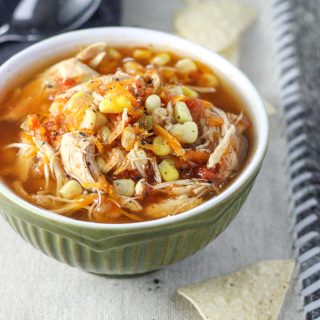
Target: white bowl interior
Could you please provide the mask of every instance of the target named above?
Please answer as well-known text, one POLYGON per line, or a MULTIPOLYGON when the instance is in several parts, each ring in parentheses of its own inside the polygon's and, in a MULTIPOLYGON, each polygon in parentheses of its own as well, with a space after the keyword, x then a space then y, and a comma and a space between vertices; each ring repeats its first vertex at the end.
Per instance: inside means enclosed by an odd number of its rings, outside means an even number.
POLYGON ((267 147, 268 135, 268 120, 262 100, 254 87, 244 74, 222 57, 202 47, 181 38, 161 32, 143 29, 122 27, 110 28, 96 28, 66 33, 38 43, 17 54, 0 67, 0 92, 3 92, 0 99, 4 97, 7 90, 24 81, 30 76, 30 70, 41 69, 51 61, 70 52, 74 51, 88 44, 99 41, 106 41, 112 46, 151 46, 175 52, 183 56, 187 56, 200 61, 211 67, 214 71, 232 90, 243 102, 246 106, 254 129, 254 136, 250 159, 243 170, 225 191, 218 196, 187 212, 174 216, 152 221, 130 224, 101 224, 79 221, 64 217, 46 210, 36 207, 17 196, 4 184, 0 182, 0 192, 8 197, 19 205, 49 219, 59 221, 68 224, 86 225, 86 227, 116 229, 149 227, 174 222, 199 213, 221 202, 242 186, 259 167, 263 159, 267 147))

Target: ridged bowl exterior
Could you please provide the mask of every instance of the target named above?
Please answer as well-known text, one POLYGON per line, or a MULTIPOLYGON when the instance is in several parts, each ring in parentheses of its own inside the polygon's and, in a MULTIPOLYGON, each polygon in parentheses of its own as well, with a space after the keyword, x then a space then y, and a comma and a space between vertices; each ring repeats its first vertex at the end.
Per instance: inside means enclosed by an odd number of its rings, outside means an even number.
POLYGON ((170 224, 155 227, 151 227, 132 230, 125 229, 111 230, 96 230, 89 228, 59 224, 48 219, 40 217, 18 206, 8 199, 0 195, 0 205, 4 216, 13 229, 36 248, 59 261, 92 273, 111 275, 131 275, 144 273, 159 269, 165 266, 189 257, 201 249, 218 236, 229 224, 236 215, 247 197, 254 180, 254 176, 249 183, 218 206, 187 219, 170 224))
POLYGON ((95 225, 91 223, 82 223, 50 213, 25 203, 14 195, 0 180, 0 211, 12 227, 27 241, 46 254, 60 261, 93 273, 113 275, 128 275, 139 274, 155 270, 188 257, 198 251, 215 238, 225 229, 238 212, 250 191, 256 175, 260 168, 266 151, 268 138, 268 120, 262 100, 251 82, 237 69, 219 55, 179 37, 151 30, 124 27, 118 28, 107 27, 82 30, 63 34, 35 44, 15 55, 0 67, 0 100, 4 98, 8 85, 16 86, 24 81, 32 65, 40 68, 39 61, 48 61, 68 52, 74 52, 84 45, 106 40, 110 45, 143 46, 150 43, 157 48, 167 49, 203 62, 213 69, 218 77, 225 81, 248 109, 254 133, 253 143, 251 147, 252 153, 242 171, 225 191, 219 196, 198 207, 176 217, 165 218, 158 221, 129 225, 95 225))

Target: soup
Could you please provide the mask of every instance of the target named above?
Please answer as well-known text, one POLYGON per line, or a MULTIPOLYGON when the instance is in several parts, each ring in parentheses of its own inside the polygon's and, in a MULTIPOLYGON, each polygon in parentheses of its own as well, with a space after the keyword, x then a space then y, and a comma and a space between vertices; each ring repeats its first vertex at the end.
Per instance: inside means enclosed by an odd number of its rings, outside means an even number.
POLYGON ((60 61, 38 74, 34 75, 28 83, 16 89, 1 106, 0 120, 1 142, 0 175, 3 181, 20 196, 33 204, 71 218, 101 223, 130 223, 157 219, 181 213, 197 206, 222 192, 239 172, 245 163, 250 145, 250 123, 240 102, 210 68, 200 62, 168 52, 143 47, 127 48, 112 48, 103 43, 97 43, 85 48, 73 56, 60 61))

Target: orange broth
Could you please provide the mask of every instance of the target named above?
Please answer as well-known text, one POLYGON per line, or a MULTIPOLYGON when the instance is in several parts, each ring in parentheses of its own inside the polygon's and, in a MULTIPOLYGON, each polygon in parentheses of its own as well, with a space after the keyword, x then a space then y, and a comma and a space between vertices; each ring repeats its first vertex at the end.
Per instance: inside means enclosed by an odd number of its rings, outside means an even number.
MULTIPOLYGON (((52 96, 48 95, 39 88, 40 84, 36 79, 38 74, 33 74, 27 82, 14 90, 0 106, 0 130, 1 134, 0 145, 1 152, 0 163, 0 177, 10 188, 14 189, 14 184, 17 179, 14 173, 8 172, 7 168, 14 163, 16 159, 17 149, 7 149, 6 146, 13 143, 19 143, 21 132, 20 126, 26 117, 25 115, 18 119, 1 121, 1 116, 6 114, 10 110, 14 110, 19 104, 25 103, 28 98, 28 113, 36 113, 38 114, 47 113, 52 101, 52 96)), ((206 100, 226 112, 238 114, 242 113, 249 118, 244 104, 220 78, 220 83, 215 92, 211 93, 199 93, 199 99, 206 100)), ((195 61, 198 70, 190 75, 179 74, 171 75, 170 70, 181 57, 171 52, 167 52, 170 57, 170 62, 166 64, 166 68, 160 72, 161 77, 163 82, 167 84, 180 84, 194 86, 203 86, 202 74, 210 74, 215 74, 210 68, 198 61, 195 61)), ((115 73, 119 68, 123 66, 123 62, 134 60, 144 67, 150 64, 150 60, 158 53, 152 50, 150 59, 133 59, 133 53, 136 48, 117 47, 116 49, 120 56, 113 58, 109 56, 105 57, 95 70, 102 75, 111 74, 115 73)), ((89 218, 87 210, 81 209, 69 215, 72 218, 80 220, 97 222, 102 223, 125 223, 138 222, 130 217, 130 212, 127 216, 119 213, 116 207, 109 204, 108 211, 97 209, 94 215, 94 219, 89 218)), ((221 192, 228 186, 243 167, 249 154, 252 143, 253 136, 252 132, 253 130, 250 125, 243 134, 247 142, 243 152, 245 154, 238 169, 225 181, 220 182, 217 187, 221 192)), ((45 188, 45 182, 44 177, 33 173, 29 175, 28 179, 21 184, 28 193, 35 193, 45 188)), ((146 206, 163 200, 164 196, 161 192, 153 192, 140 202, 143 208, 146 206)), ((180 177, 183 179, 193 178, 195 174, 197 167, 185 168, 180 168, 180 177)), ((144 210, 136 214, 141 219, 138 221, 145 221, 154 219, 144 214, 144 210)), ((204 201, 216 196, 217 191, 206 194, 204 201)), ((51 178, 50 185, 50 190, 54 190, 55 186, 55 181, 51 178)), ((65 82, 60 85, 72 86, 72 83, 65 82)), ((35 201, 27 200, 38 206, 40 205, 35 201)), ((123 177, 127 178, 127 174, 118 177, 123 177)))

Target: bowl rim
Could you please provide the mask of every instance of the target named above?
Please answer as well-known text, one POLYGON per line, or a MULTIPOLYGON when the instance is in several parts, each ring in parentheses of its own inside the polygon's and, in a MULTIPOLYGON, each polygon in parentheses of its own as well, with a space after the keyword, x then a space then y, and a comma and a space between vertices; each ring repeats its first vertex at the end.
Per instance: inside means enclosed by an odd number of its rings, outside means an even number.
MULTIPOLYGON (((224 70, 228 70, 232 75, 233 81, 237 81, 238 90, 251 101, 251 105, 254 105, 257 110, 255 116, 252 115, 252 108, 248 107, 251 117, 255 117, 254 121, 260 123, 257 128, 256 149, 252 152, 251 159, 245 166, 234 181, 219 195, 190 210, 184 212, 178 215, 166 217, 155 220, 132 223, 119 224, 101 223, 82 221, 73 219, 36 206, 21 198, 12 191, 0 180, 0 194, 21 208, 29 211, 43 219, 49 220, 66 226, 83 227, 88 229, 107 230, 117 230, 128 229, 132 230, 152 228, 179 222, 198 215, 223 203, 234 194, 240 191, 259 171, 267 149, 269 134, 268 118, 265 109, 264 104, 257 91, 246 75, 224 58, 218 54, 190 41, 168 33, 148 29, 128 27, 100 27, 68 32, 47 39, 39 42, 19 52, 6 61, 0 68, 0 75, 9 69, 16 68, 20 61, 27 61, 27 57, 31 54, 35 54, 41 50, 47 50, 56 43, 67 41, 71 41, 75 38, 83 38, 82 45, 95 41, 88 41, 91 35, 100 35, 108 40, 108 34, 129 37, 134 41, 147 36, 149 39, 146 45, 161 45, 165 46, 169 42, 173 43, 180 48, 179 51, 192 52, 196 52, 197 58, 201 61, 202 58, 197 56, 209 57, 215 65, 224 70), (152 39, 157 39, 154 44, 152 39)), ((178 51, 178 48, 172 48, 172 51, 178 51)))

